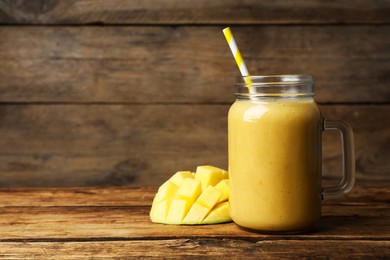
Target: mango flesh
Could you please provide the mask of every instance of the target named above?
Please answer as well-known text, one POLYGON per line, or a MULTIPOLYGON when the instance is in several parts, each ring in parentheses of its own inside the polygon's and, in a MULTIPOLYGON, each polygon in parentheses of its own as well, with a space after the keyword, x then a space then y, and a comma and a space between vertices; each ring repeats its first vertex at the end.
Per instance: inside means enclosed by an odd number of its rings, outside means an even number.
POLYGON ((189 210, 191 206, 190 202, 188 200, 182 199, 173 199, 171 203, 169 209, 168 214, 166 218, 166 223, 169 224, 180 224, 186 215, 189 210))
POLYGON ((159 188, 154 198, 150 214, 151 221, 156 223, 175 224, 188 224, 192 225, 199 224, 213 224, 233 221, 230 216, 228 199, 229 195, 229 187, 228 172, 217 167, 206 165, 204 166, 198 166, 195 173, 188 171, 179 171, 175 174, 159 188))
POLYGON ((168 180, 162 185, 160 187, 157 193, 154 198, 153 203, 154 207, 152 207, 150 214, 154 216, 154 221, 157 222, 165 221, 172 200, 179 188, 179 187, 170 181, 168 180))
POLYGON ((220 203, 213 209, 203 221, 203 224, 212 224, 219 223, 228 222, 232 221, 229 211, 229 204, 227 200, 226 202, 220 203))
POLYGON ((222 192, 221 192, 215 188, 213 186, 209 185, 198 198, 192 206, 190 210, 184 219, 183 223, 192 224, 202 224, 203 219, 205 218, 218 202, 221 196, 222 196, 222 192))
POLYGON ((189 171, 179 171, 175 173, 169 180, 179 187, 181 186, 185 179, 186 178, 194 178, 194 173, 193 173, 189 171))
POLYGON ((216 185, 219 181, 223 179, 223 174, 224 170, 218 168, 213 166, 205 165, 207 166, 198 166, 196 170, 195 177, 195 179, 200 181, 203 189, 205 189, 208 185, 212 185, 212 186, 216 185))
POLYGON ((183 182, 182 184, 177 191, 174 197, 177 199, 183 199, 189 201, 191 205, 192 205, 202 192, 202 190, 201 183, 197 180, 190 178, 186 178, 183 182))
POLYGON ((222 193, 221 197, 220 197, 218 202, 224 202, 228 200, 229 196, 229 181, 228 179, 224 179, 222 180, 214 187, 222 193))
POLYGON ((179 187, 170 181, 169 180, 159 187, 158 192, 154 198, 154 201, 159 202, 165 199, 165 200, 168 199, 173 198, 173 197, 176 193, 177 192, 179 187))

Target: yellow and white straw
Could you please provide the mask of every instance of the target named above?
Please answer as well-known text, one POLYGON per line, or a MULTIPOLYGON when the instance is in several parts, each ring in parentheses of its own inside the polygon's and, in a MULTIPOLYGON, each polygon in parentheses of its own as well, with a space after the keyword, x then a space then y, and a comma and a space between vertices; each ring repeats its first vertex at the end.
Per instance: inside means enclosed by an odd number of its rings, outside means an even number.
POLYGON ((228 27, 222 30, 225 36, 226 40, 235 59, 237 65, 240 71, 242 76, 245 77, 245 82, 248 84, 252 83, 252 82, 249 76, 250 76, 245 63, 240 52, 230 29, 230 27, 228 27))

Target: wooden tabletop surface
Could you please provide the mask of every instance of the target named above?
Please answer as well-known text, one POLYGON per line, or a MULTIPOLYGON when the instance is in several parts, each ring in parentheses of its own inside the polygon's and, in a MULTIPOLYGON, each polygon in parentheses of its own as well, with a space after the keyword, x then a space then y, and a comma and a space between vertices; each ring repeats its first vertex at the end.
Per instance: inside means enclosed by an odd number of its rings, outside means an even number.
POLYGON ((310 232, 304 234, 286 235, 270 235, 248 232, 240 229, 233 223, 197 226, 182 226, 155 224, 149 221, 149 211, 156 188, 73 188, 27 189, 17 188, 0 190, 0 258, 46 258, 115 257, 165 257, 208 256, 251 257, 255 258, 264 257, 274 258, 287 257, 342 258, 384 258, 390 255, 390 186, 374 187, 366 187, 358 186, 346 197, 338 200, 328 201, 323 204, 323 216, 320 223, 310 232))

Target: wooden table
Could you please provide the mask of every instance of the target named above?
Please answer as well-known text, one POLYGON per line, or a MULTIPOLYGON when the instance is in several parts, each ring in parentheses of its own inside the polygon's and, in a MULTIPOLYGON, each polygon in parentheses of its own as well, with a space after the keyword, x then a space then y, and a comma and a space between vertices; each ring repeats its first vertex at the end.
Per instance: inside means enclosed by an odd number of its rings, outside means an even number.
POLYGON ((278 258, 282 257, 347 258, 365 258, 369 256, 375 258, 390 256, 390 190, 388 185, 382 187, 355 187, 352 193, 343 199, 325 202, 323 206, 323 217, 319 225, 310 233, 295 235, 269 235, 253 233, 241 230, 234 223, 199 226, 184 226, 164 225, 151 223, 148 214, 156 188, 68 188, 36 189, 0 189, 0 256, 6 258, 48 258, 113 257, 138 256, 147 257, 226 256, 231 257, 278 258))

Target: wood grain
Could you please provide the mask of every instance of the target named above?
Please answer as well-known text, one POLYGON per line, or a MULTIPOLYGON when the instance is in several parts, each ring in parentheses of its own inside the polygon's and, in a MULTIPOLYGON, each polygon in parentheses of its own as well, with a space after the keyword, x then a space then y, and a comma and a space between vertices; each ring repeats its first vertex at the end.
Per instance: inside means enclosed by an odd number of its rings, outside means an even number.
MULTIPOLYGON (((370 194, 363 188, 359 187, 351 193, 352 197, 364 199, 360 204, 347 203, 342 205, 336 203, 323 205, 323 216, 319 224, 310 232, 303 234, 288 234, 276 236, 272 235, 248 232, 241 229, 232 223, 215 225, 187 226, 164 225, 151 223, 149 217, 152 190, 148 191, 137 189, 129 189, 123 192, 124 196, 146 198, 145 202, 150 206, 140 206, 131 202, 124 205, 122 200, 115 200, 116 195, 111 197, 111 188, 101 189, 98 195, 94 194, 90 198, 83 188, 69 192, 61 192, 70 195, 65 200, 71 201, 73 193, 78 197, 81 192, 84 197, 99 201, 104 201, 103 196, 116 203, 108 202, 109 206, 101 205, 97 207, 89 205, 61 206, 56 201, 62 200, 64 196, 54 197, 51 203, 45 202, 46 206, 42 207, 36 204, 20 206, 20 197, 13 205, 11 196, 9 205, 1 208, 0 217, 0 244, 12 242, 42 242, 47 241, 69 243, 67 242, 119 241, 175 239, 217 238, 222 239, 235 239, 254 242, 269 240, 319 240, 323 241, 330 240, 373 240, 389 241, 390 237, 389 209, 386 202, 377 202, 373 204, 368 200, 370 194)), ((40 198, 46 197, 47 191, 35 190, 33 197, 40 198)), ((386 187, 367 190, 373 192, 382 192, 388 197, 389 193, 386 187)), ((348 198, 343 200, 349 202, 348 198)))
MULTIPOLYGON (((0 45, 0 102, 96 102, 107 103, 114 102, 137 103, 153 102, 184 103, 228 103, 234 100, 234 83, 238 70, 221 32, 222 27, 215 26, 199 27, 186 26, 172 27, 147 26, 125 27, 13 27, 1 26, 0 31, 1 38, 0 45)), ((246 26, 237 28, 235 34, 245 59, 252 74, 279 74, 308 73, 313 74, 316 80, 316 100, 323 103, 347 102, 384 103, 390 101, 390 90, 388 86, 390 81, 390 26, 264 26, 260 27, 246 26)))
POLYGON ((97 258, 101 257, 106 258, 140 257, 147 258, 168 258, 172 259, 190 257, 204 258, 207 257, 244 257, 247 259, 258 259, 260 256, 267 259, 296 258, 306 258, 310 256, 317 259, 327 259, 331 258, 344 259, 361 259, 368 257, 386 258, 390 253, 389 247, 390 241, 301 241, 293 240, 285 241, 281 240, 275 241, 264 241, 254 242, 237 239, 219 239, 211 238, 207 239, 201 238, 199 239, 176 239, 154 240, 109 241, 99 242, 26 242, 22 243, 12 242, 1 243, 0 256, 14 259, 39 258, 56 255, 68 258, 73 258, 90 257, 97 258))
MULTIPOLYGON (((11 207, 1 208, 0 219, 1 241, 55 239, 89 240, 96 236, 108 239, 115 239, 119 237, 126 239, 142 239, 143 237, 154 238, 179 237, 189 238, 198 236, 229 237, 240 237, 251 239, 272 237, 273 235, 252 233, 241 229, 233 223, 227 223, 215 225, 201 225, 196 227, 189 225, 164 225, 153 223, 149 219, 150 206, 125 207, 127 206, 72 207, 11 207)), ((309 231, 301 234, 283 234, 279 237, 286 239, 293 237, 301 239, 368 239, 374 236, 378 239, 385 240, 390 240, 390 224, 388 218, 390 213, 387 205, 370 205, 338 206, 325 204, 322 208, 322 217, 318 224, 309 231)))
MULTIPOLYGON (((59 187, 31 188, 0 188, 0 208, 7 207, 129 207, 131 206, 136 207, 143 206, 150 207, 153 199, 157 191, 157 186, 144 187, 67 187, 63 188, 59 187)), ((352 192, 336 200, 329 200, 324 203, 329 206, 346 206, 346 208, 358 206, 367 206, 367 200, 371 206, 377 205, 380 208, 390 201, 390 189, 384 189, 383 186, 355 186, 352 192)), ((367 214, 374 215, 374 212, 367 212, 367 214)))
POLYGON ((210 163, 216 165, 224 163, 226 144, 226 119, 228 105, 201 105, 197 106, 177 105, 104 105, 55 105, 49 106, 43 105, 27 105, 3 106, 1 110, 4 137, 0 141, 2 154, 1 167, 2 174, 1 179, 2 185, 24 185, 28 183, 33 186, 126 185, 130 184, 143 185, 159 184, 176 170, 186 168, 195 169, 196 165, 210 163))
MULTIPOLYGON (((157 191, 157 187, 109 187, 108 189, 104 187, 70 187, 62 188, 58 187, 32 188, 16 188, 0 189, 0 207, 86 207, 102 207, 100 206, 110 207, 151 206, 151 203, 157 191)), ((377 198, 370 198, 374 201, 381 203, 384 201, 377 198)), ((370 187, 374 194, 378 187, 370 187)), ((384 199, 390 199, 389 197, 383 196, 384 199)), ((361 197, 356 191, 359 198, 361 197)))
POLYGON ((137 184, 135 185, 159 184, 176 170, 187 168, 195 169, 195 165, 210 163, 216 165, 224 163, 226 146, 226 119, 228 105, 201 105, 197 106, 177 105, 136 105, 132 106, 122 105, 57 105, 49 106, 44 105, 20 105, 3 107, 2 119, 4 135, 0 142, 2 154, 1 167, 2 173, 1 180, 3 185, 26 185, 39 186, 120 185, 137 184))
MULTIPOLYGON (((167 225, 157 224, 150 222, 149 215, 152 191, 146 191, 138 189, 124 191, 124 196, 146 198, 147 206, 142 206, 130 203, 122 204, 123 200, 116 200, 116 205, 104 206, 77 205, 73 206, 60 206, 55 202, 63 198, 57 196, 52 202, 52 206, 47 205, 43 207, 34 205, 18 206, 19 198, 14 205, 11 201, 8 206, 2 207, 0 213, 0 245, 4 242, 40 242, 45 241, 62 242, 103 240, 107 241, 140 240, 138 239, 151 240, 173 238, 181 238, 188 239, 201 237, 206 238, 233 238, 256 242, 262 240, 284 239, 315 240, 390 240, 390 223, 388 219, 390 211, 386 202, 370 204, 368 193, 361 188, 357 188, 358 193, 352 196, 358 197, 365 196, 364 203, 356 204, 347 204, 341 205, 336 203, 323 205, 323 216, 320 222, 310 232, 302 234, 286 234, 277 236, 244 231, 232 223, 213 225, 187 226, 167 225), (134 194, 128 196, 126 192, 134 194)), ((99 196, 92 194, 91 200, 104 200, 98 196, 111 197, 110 188, 100 190, 99 196)), ((37 190, 35 197, 44 198, 48 192, 37 190)), ((390 192, 383 186, 375 191, 382 192, 388 197, 390 192)), ((71 200, 73 194, 77 194, 76 190, 66 193, 70 196, 65 200, 71 200)), ((80 188, 78 192, 83 193, 84 189, 80 188)), ((115 201, 116 194, 111 200, 115 201)), ((88 198, 87 194, 83 195, 88 198)), ((348 201, 348 197, 344 201, 348 201)))
POLYGON ((354 24, 367 23, 374 24, 389 23, 390 19, 388 14, 390 9, 390 2, 377 0, 370 1, 358 0, 353 2, 337 0, 330 3, 318 0, 312 1, 297 0, 292 2, 279 0, 271 1, 259 1, 251 0, 238 2, 233 0, 219 0, 210 2, 206 0, 191 1, 169 0, 160 1, 146 0, 134 0, 130 1, 116 0, 111 1, 97 0, 40 0, 30 1, 26 0, 14 1, 0 0, 0 23, 11 24, 122 24, 247 24, 354 24))
POLYGON ((322 258, 349 258, 386 257, 390 250, 390 227, 388 202, 390 191, 386 186, 379 187, 357 186, 348 196, 323 205, 323 217, 318 225, 308 233, 300 234, 271 235, 244 231, 232 223, 215 225, 189 226, 164 225, 151 223, 148 216, 153 196, 157 188, 79 188, 63 189, 59 188, 43 189, 0 189, 0 257, 17 259, 32 258, 54 258, 109 257, 166 257, 170 258, 187 257, 215 257, 220 256, 281 259, 287 256, 297 258, 307 257, 322 258), (139 197, 142 204, 133 199, 139 197))
MULTIPOLYGON (((134 186, 151 185, 159 185, 178 170, 195 170, 197 165, 210 164, 227 169, 227 123, 226 119, 229 105, 220 104, 200 105, 173 104, 123 105, 76 104, 72 105, 22 104, 0 106, 0 169, 1 173, 0 185, 4 187, 21 186, 79 186, 130 185, 134 186)), ((350 124, 355 132, 357 164, 357 182, 385 183, 390 181, 388 174, 389 164, 388 160, 389 150, 390 123, 387 119, 390 107, 381 105, 323 105, 321 108, 326 118, 343 120, 350 124)), ((338 135, 325 135, 324 140, 324 176, 336 177, 341 170, 340 163, 339 139, 338 135)))

